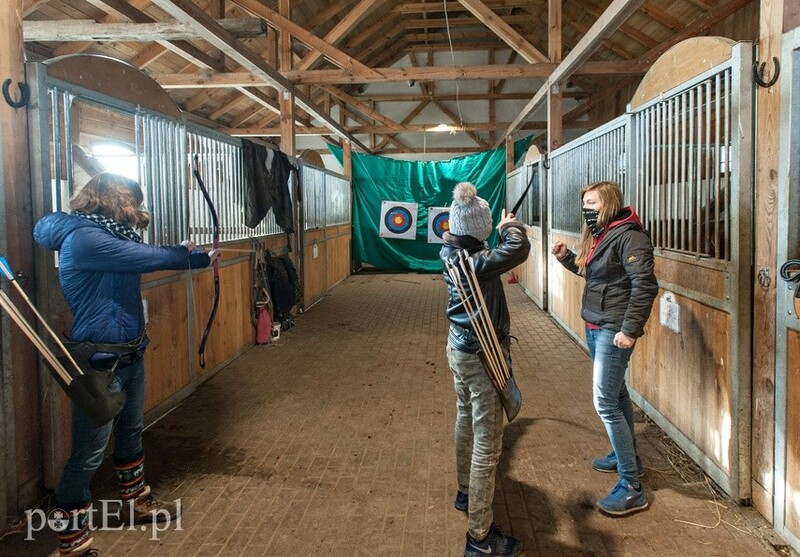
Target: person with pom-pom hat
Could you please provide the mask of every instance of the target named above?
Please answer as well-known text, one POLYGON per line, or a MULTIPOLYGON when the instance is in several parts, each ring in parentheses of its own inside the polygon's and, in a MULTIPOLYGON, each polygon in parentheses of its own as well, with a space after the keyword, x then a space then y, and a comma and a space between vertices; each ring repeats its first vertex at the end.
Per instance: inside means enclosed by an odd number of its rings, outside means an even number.
POLYGON ((462 249, 468 253, 500 344, 506 345, 510 337, 510 319, 501 276, 527 260, 530 247, 523 225, 504 212, 498 225, 499 241, 495 249, 489 249, 486 242, 493 229, 491 210, 487 202, 478 196, 476 187, 467 181, 455 186, 449 214, 449 231, 443 235, 445 243, 440 252, 449 298, 446 314, 450 323, 447 348, 448 363, 453 374, 457 403, 455 430, 457 477, 456 509, 468 513, 468 529, 464 556, 502 555, 517 556, 522 548, 518 539, 502 533, 493 523, 492 507, 495 482, 495 471, 501 454, 504 420, 501 401, 478 355, 480 345, 469 319, 468 312, 446 270, 448 262, 454 263, 462 249))

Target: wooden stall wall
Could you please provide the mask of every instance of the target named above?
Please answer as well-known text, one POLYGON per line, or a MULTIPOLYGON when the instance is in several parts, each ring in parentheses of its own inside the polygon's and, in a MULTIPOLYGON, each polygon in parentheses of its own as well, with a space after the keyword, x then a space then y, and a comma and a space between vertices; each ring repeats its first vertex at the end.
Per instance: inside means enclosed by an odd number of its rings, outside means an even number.
MULTIPOLYGON (((774 427, 770 430, 769 415, 753 425, 760 427, 759 435, 769 441, 774 439, 774 455, 767 455, 754 463, 760 465, 753 477, 755 486, 773 489, 772 511, 774 528, 789 542, 796 551, 800 551, 800 297, 794 296, 799 284, 787 280, 800 271, 800 220, 797 209, 800 198, 800 26, 782 35, 780 90, 779 135, 771 138, 779 144, 779 152, 771 153, 770 162, 776 163, 778 171, 775 181, 777 199, 771 200, 778 207, 774 214, 775 234, 776 315, 774 342, 774 370, 755 368, 759 373, 753 379, 759 381, 758 399, 753 402, 763 406, 762 400, 770 401, 770 395, 774 395, 774 427), (762 464, 774 462, 774 468, 765 469, 762 464), (769 381, 774 378, 774 385, 769 381)), ((753 332, 756 341, 767 332, 753 332)), ((770 339, 765 339, 761 351, 768 349, 770 339)), ((769 104, 775 101, 764 99, 769 104)))
MULTIPOLYGON (((800 330, 785 329, 787 342, 786 359, 786 402, 785 406, 786 420, 785 440, 786 446, 785 481, 785 495, 782 502, 785 514, 784 521, 784 527, 795 536, 794 548, 798 549, 797 538, 800 538, 800 330)), ((781 479, 779 474, 777 481, 781 479)))
POLYGON ((546 309, 546 281, 548 250, 543 232, 543 219, 545 214, 544 175, 545 171, 541 165, 539 149, 532 145, 526 156, 524 164, 507 175, 506 180, 507 188, 505 209, 511 213, 517 204, 516 215, 517 220, 524 224, 527 236, 531 244, 530 254, 526 261, 513 270, 513 274, 527 295, 541 308, 546 309))
POLYGON ((349 275, 351 260, 351 223, 305 231, 303 243, 303 290, 304 310, 309 308, 324 297, 325 293, 349 275))
MULTIPOLYGON (((548 305, 549 311, 557 321, 561 323, 571 335, 585 345, 585 328, 584 323, 580 316, 581 299, 584 286, 584 279, 566 269, 551 255, 548 259, 548 305)), ((579 236, 574 234, 567 234, 560 232, 551 232, 550 243, 564 242, 570 250, 577 253, 578 249, 579 236)))
POLYGON ((656 273, 661 289, 644 337, 638 341, 630 366, 631 395, 635 402, 686 451, 729 496, 744 503, 750 500, 751 327, 750 323, 752 238, 752 112, 751 45, 714 37, 689 39, 671 48, 656 62, 641 83, 629 107, 634 119, 638 209, 656 247, 656 273), (720 153, 731 153, 720 165, 720 153))
POLYGON ((520 283, 527 294, 540 308, 546 307, 545 300, 545 282, 544 280, 547 262, 546 258, 543 254, 548 250, 544 243, 543 235, 541 226, 526 226, 526 233, 531 245, 530 255, 524 264, 520 268, 520 283))

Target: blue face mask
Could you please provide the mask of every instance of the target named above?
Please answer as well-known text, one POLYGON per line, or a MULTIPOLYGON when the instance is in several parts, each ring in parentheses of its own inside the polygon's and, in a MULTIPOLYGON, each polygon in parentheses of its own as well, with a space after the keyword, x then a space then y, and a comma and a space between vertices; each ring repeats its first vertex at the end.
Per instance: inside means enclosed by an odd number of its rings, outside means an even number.
POLYGON ((593 236, 596 237, 600 235, 604 231, 604 227, 600 226, 598 222, 599 216, 599 211, 595 209, 582 208, 582 212, 584 220, 587 226, 590 230, 593 236))

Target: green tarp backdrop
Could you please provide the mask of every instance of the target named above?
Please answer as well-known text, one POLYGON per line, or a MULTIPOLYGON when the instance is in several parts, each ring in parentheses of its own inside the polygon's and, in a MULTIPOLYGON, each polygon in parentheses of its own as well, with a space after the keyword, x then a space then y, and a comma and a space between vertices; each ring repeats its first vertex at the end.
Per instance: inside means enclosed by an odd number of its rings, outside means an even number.
MULTIPOLYGON (((504 206, 506 186, 505 161, 505 146, 496 149, 447 160, 422 162, 401 161, 379 156, 357 153, 352 153, 353 219, 352 258, 384 270, 427 272, 442 272, 438 255, 442 244, 428 243, 428 207, 449 207, 452 201, 452 191, 457 182, 468 181, 475 185, 479 195, 489 203, 495 222, 499 221, 504 206), (382 201, 418 203, 416 240, 384 239, 379 236, 382 201)), ((529 138, 514 143, 514 161, 519 160, 526 150, 529 138)), ((329 149, 338 161, 342 164, 342 149, 330 144, 329 149)), ((489 239, 490 246, 494 244, 497 234, 495 230, 489 239)))

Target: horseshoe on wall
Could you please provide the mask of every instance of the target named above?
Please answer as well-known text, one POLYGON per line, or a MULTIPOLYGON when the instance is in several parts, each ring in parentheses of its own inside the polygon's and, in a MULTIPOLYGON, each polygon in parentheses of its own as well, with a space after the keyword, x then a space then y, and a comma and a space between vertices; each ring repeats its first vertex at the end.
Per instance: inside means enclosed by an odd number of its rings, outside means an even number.
POLYGON ((2 87, 2 93, 5 100, 8 105, 16 109, 27 105, 30 97, 30 90, 27 84, 22 82, 17 83, 20 92, 20 96, 19 100, 12 99, 10 93, 10 86, 13 81, 9 78, 4 81, 2 87))
POLYGON ((775 68, 774 74, 769 81, 765 81, 764 76, 764 70, 766 66, 766 62, 762 62, 759 67, 757 59, 753 65, 753 78, 757 85, 764 88, 772 87, 778 80, 780 73, 780 63, 777 57, 772 58, 775 68))

